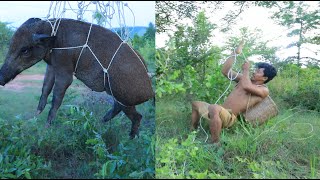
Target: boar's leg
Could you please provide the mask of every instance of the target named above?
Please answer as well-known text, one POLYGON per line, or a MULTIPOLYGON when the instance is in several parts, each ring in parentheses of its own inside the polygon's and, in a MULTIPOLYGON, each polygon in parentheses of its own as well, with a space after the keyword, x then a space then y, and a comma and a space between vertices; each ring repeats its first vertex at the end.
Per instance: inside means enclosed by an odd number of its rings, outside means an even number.
POLYGON ((53 68, 51 65, 47 65, 47 67, 45 75, 43 84, 41 97, 39 102, 37 110, 37 114, 40 114, 44 109, 47 103, 47 99, 52 90, 52 88, 54 84, 55 77, 54 73, 53 68))
POLYGON ((132 125, 130 134, 129 134, 131 139, 132 139, 136 136, 134 135, 139 135, 139 130, 140 122, 142 118, 142 115, 140 114, 136 111, 136 107, 135 106, 131 106, 129 107, 125 107, 124 106, 123 111, 126 115, 132 122, 132 125))
POLYGON ((103 116, 103 121, 106 122, 110 120, 118 114, 119 114, 119 113, 122 109, 122 105, 116 101, 114 101, 112 109, 108 111, 104 117, 103 116))
POLYGON ((53 96, 51 109, 50 109, 47 121, 47 127, 51 125, 52 122, 55 118, 57 111, 61 104, 66 91, 68 87, 69 87, 73 80, 73 76, 72 73, 61 72, 60 70, 60 72, 56 72, 55 79, 54 85, 55 83, 55 85, 53 89, 53 96))

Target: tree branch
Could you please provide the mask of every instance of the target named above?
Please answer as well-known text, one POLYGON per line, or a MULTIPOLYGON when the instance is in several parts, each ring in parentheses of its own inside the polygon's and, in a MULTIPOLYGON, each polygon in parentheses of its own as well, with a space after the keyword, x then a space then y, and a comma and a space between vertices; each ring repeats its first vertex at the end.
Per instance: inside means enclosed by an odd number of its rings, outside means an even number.
POLYGON ((224 18, 221 18, 225 21, 227 22, 221 26, 223 27, 227 26, 226 28, 222 28, 228 30, 231 23, 233 23, 243 11, 244 9, 244 5, 248 2, 246 1, 240 1, 241 5, 239 10, 238 13, 234 13, 233 11, 229 12, 224 18))

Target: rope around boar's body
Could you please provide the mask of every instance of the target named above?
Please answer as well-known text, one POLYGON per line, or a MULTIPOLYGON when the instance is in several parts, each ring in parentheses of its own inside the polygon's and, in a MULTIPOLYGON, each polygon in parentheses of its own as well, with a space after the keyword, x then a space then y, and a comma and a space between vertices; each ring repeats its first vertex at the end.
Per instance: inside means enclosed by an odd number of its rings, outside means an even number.
MULTIPOLYGON (((128 106, 117 100, 113 94, 108 71, 112 63, 120 48, 123 44, 127 44, 128 46, 134 53, 138 58, 142 65, 145 69, 148 75, 148 71, 141 59, 133 49, 127 42, 130 34, 134 30, 128 31, 125 23, 124 12, 123 6, 126 6, 131 12, 133 16, 134 23, 135 25, 135 17, 133 12, 127 3, 123 3, 119 1, 111 1, 111 3, 116 4, 118 11, 118 20, 120 27, 120 31, 121 35, 115 32, 120 39, 122 41, 112 57, 109 63, 107 68, 105 69, 88 44, 89 39, 92 27, 92 21, 91 23, 87 38, 85 44, 81 46, 66 47, 56 48, 51 48, 50 53, 54 50, 67 50, 71 49, 82 48, 80 53, 75 67, 74 74, 75 75, 80 58, 84 49, 84 48, 88 48, 94 57, 101 67, 104 73, 104 88, 106 88, 105 83, 107 73, 109 88, 110 92, 115 101, 122 105, 127 107, 128 106)), ((108 23, 112 30, 111 21, 115 12, 114 6, 110 5, 110 1, 106 4, 103 2, 95 1, 91 1, 86 6, 83 0, 77 3, 79 9, 77 13, 78 20, 82 20, 84 13, 87 11, 99 12, 105 19, 105 23, 108 23), (96 11, 91 10, 87 10, 87 9, 91 3, 96 5, 96 11)), ((66 10, 71 10, 75 13, 75 9, 73 9, 68 1, 63 1, 63 8, 61 12, 60 10, 62 5, 62 1, 56 1, 53 9, 53 6, 54 1, 51 2, 48 14, 44 19, 45 21, 49 22, 52 29, 51 36, 55 36, 57 32, 62 18, 64 17, 66 10), (55 19, 52 23, 48 18, 50 17, 50 13, 52 8, 52 14, 55 19), (70 9, 65 8, 67 2, 70 8, 70 9)))

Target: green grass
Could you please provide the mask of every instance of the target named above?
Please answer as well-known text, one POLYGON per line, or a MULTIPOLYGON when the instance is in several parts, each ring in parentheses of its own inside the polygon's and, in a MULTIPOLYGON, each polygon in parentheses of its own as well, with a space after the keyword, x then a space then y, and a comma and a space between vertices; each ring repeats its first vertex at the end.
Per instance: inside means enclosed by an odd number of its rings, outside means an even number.
MULTIPOLYGON (((62 104, 52 125, 50 128, 45 128, 46 121, 51 104, 52 94, 48 97, 48 103, 45 109, 40 115, 36 116, 35 114, 41 92, 42 80, 22 81, 34 84, 35 86, 25 88, 20 91, 16 91, 0 90, 0 178, 152 178, 155 176, 154 151, 155 140, 153 135, 155 130, 155 110, 151 101, 142 104, 137 106, 137 110, 142 114, 143 118, 140 127, 140 137, 132 140, 129 139, 129 133, 131 126, 131 122, 122 112, 108 123, 101 122, 102 117, 111 107, 107 97, 106 93, 95 93, 85 87, 83 83, 76 79, 67 91, 62 104)), ((45 64, 39 64, 27 70, 24 74, 44 74, 45 70, 45 64)))
POLYGON ((22 74, 42 74, 44 75, 46 71, 46 66, 47 66, 46 62, 44 62, 43 60, 39 62, 33 66, 26 70, 21 73, 22 74))
POLYGON ((221 136, 221 146, 216 146, 204 141, 207 139, 206 132, 210 136, 205 120, 202 123, 206 133, 201 129, 190 133, 191 109, 191 103, 183 99, 183 97, 176 96, 170 97, 158 98, 156 104, 156 124, 157 128, 156 133, 156 177, 159 178, 320 178, 320 168, 319 164, 320 160, 320 139, 318 135, 320 132, 319 112, 281 107, 279 115, 271 119, 264 124, 256 128, 240 120, 235 125, 228 129, 223 129, 221 136))

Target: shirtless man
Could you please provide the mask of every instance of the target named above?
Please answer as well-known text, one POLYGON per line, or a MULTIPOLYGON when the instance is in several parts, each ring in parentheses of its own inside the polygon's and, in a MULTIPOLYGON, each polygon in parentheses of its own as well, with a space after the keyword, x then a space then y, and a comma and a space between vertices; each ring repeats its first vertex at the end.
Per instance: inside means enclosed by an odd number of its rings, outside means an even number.
MULTIPOLYGON (((200 120, 201 116, 209 120, 209 125, 212 139, 213 143, 219 143, 220 135, 222 128, 227 128, 233 125, 236 121, 239 114, 246 111, 247 107, 251 107, 262 101, 266 97, 269 95, 269 90, 264 84, 268 82, 273 79, 276 75, 276 69, 271 65, 267 63, 258 63, 257 67, 250 80, 249 73, 249 69, 250 65, 249 62, 245 62, 242 66, 242 74, 239 73, 236 78, 237 73, 232 70, 232 77, 236 77, 233 81, 239 82, 234 89, 230 94, 222 105, 213 104, 209 104, 205 102, 200 101, 196 101, 192 102, 192 130, 197 128, 200 120), (251 93, 251 97, 248 105, 248 100, 251 93)), ((225 62, 222 69, 222 73, 227 77, 230 69, 235 59, 234 57, 235 55, 234 53, 239 54, 241 53, 243 46, 243 40, 237 48, 225 62)))

